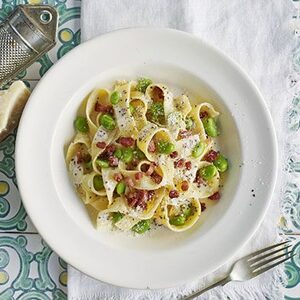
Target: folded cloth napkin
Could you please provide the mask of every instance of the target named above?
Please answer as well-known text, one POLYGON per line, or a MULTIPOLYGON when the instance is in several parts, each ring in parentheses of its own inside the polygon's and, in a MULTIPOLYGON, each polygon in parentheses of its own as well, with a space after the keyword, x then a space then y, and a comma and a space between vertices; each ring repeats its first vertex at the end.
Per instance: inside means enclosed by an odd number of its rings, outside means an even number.
MULTIPOLYGON (((292 9, 291 1, 281 0, 274 1, 270 0, 263 1, 259 0, 244 1, 240 0, 149 0, 82 0, 82 40, 84 41, 96 36, 116 29, 140 26, 150 26, 174 28, 192 33, 216 46, 241 64, 255 81, 263 94, 271 111, 277 132, 279 145, 283 144, 284 133, 282 127, 282 113, 284 109, 284 101, 287 96, 285 84, 288 73, 288 59, 292 46, 292 34, 289 27, 292 9)), ((278 232, 276 228, 279 217, 279 205, 281 188, 284 182, 282 173, 279 169, 279 178, 271 206, 263 222, 253 238, 239 251, 238 255, 213 273, 185 285, 170 289, 150 291, 146 290, 136 290, 121 288, 97 281, 81 273, 69 265, 68 272, 68 299, 73 300, 116 299, 178 299, 195 289, 203 288, 226 273, 233 261, 242 256, 278 240, 278 232)), ((220 287, 206 293, 200 299, 260 299, 283 299, 281 288, 282 277, 282 267, 271 271, 259 277, 243 283, 230 283, 224 287, 220 287)))

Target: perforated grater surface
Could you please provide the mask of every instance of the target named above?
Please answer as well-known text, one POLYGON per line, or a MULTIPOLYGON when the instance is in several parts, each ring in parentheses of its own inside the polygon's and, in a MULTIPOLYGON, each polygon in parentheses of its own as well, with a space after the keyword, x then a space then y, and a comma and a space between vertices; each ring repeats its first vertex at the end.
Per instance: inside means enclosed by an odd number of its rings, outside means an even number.
POLYGON ((0 87, 14 78, 22 71, 28 67, 41 56, 52 48, 55 44, 55 40, 57 25, 57 11, 53 7, 45 5, 19 5, 5 21, 0 24, 0 87))

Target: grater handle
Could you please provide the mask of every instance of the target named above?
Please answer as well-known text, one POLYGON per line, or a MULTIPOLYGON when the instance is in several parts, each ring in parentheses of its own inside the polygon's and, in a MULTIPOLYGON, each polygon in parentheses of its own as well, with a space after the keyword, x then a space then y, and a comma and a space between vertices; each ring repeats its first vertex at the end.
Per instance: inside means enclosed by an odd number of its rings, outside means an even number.
POLYGON ((41 56, 52 48, 55 44, 58 16, 57 12, 55 8, 47 5, 19 5, 5 21, 0 24, 0 87, 17 76, 21 72, 27 68, 41 56))

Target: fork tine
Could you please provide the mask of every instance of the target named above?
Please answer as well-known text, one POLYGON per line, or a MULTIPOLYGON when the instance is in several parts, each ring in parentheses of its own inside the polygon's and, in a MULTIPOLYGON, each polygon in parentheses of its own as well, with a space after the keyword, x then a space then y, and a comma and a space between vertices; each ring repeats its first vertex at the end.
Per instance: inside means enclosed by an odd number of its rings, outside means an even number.
POLYGON ((280 264, 290 259, 297 254, 295 253, 275 263, 264 268, 262 268, 258 270, 253 271, 253 274, 256 276, 263 273, 280 264))
POLYGON ((283 253, 283 254, 273 257, 269 258, 271 259, 265 260, 253 266, 252 265, 252 269, 254 269, 254 271, 265 265, 267 265, 267 264, 280 258, 288 255, 292 253, 294 251, 290 251, 286 253, 283 253))
POLYGON ((249 260, 252 260, 253 259, 258 255, 263 253, 267 251, 280 246, 285 244, 289 243, 289 241, 286 241, 279 243, 265 248, 257 251, 245 257, 249 260))
POLYGON ((293 245, 288 245, 288 246, 281 248, 266 254, 262 256, 255 257, 255 259, 253 260, 249 260, 250 266, 252 266, 256 264, 258 262, 264 259, 265 258, 270 257, 272 255, 282 251, 286 250, 293 245))

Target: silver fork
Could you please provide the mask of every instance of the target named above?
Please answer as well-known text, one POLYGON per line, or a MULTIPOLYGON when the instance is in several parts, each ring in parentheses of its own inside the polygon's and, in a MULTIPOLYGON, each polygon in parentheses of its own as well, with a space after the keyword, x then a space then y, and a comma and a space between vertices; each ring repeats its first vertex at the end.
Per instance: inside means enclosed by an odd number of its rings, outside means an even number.
POLYGON ((213 284, 182 299, 183 300, 188 300, 193 299, 209 290, 218 286, 223 286, 231 281, 245 281, 253 278, 259 275, 284 262, 293 257, 296 253, 292 254, 293 251, 288 251, 288 248, 293 245, 288 245, 289 241, 285 241, 265 248, 248 255, 242 258, 235 262, 227 276, 221 280, 213 284))

